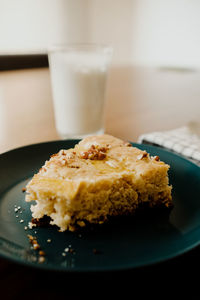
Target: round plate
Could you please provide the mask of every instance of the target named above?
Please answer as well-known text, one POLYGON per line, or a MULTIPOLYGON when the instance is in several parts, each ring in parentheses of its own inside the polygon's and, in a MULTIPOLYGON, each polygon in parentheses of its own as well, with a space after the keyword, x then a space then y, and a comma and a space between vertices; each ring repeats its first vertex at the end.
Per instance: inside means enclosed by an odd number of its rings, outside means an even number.
POLYGON ((200 238, 200 168, 194 164, 177 155, 153 146, 134 144, 133 145, 154 155, 158 155, 164 161, 171 166, 169 173, 170 182, 173 186, 173 196, 174 208, 169 212, 157 212, 153 214, 149 210, 132 217, 117 218, 103 226, 98 226, 93 230, 78 232, 58 232, 58 228, 54 226, 25 229, 31 219, 30 204, 24 201, 25 195, 22 190, 31 178, 51 155, 61 149, 74 147, 78 140, 65 140, 32 145, 10 151, 0 155, 0 252, 1 256, 19 263, 46 269, 77 272, 96 271, 124 270, 147 265, 166 260, 185 252, 199 244, 200 238), (38 251, 32 250, 27 235, 35 236, 42 249, 46 254, 45 262, 41 263, 38 260, 38 251), (65 252, 64 250, 71 247, 74 251, 65 252))

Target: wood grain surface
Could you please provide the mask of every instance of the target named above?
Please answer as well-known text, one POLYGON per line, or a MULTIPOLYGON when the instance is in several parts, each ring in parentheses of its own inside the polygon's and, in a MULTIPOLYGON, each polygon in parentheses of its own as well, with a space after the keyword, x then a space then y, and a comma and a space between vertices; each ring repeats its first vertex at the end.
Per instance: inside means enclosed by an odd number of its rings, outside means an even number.
MULTIPOLYGON (((128 66, 116 66, 111 69, 109 76, 107 89, 106 114, 105 126, 106 132, 124 139, 136 142, 139 135, 146 132, 171 129, 185 124, 190 121, 200 119, 200 72, 197 70, 183 70, 143 68, 128 66)), ((59 139, 55 129, 52 99, 49 70, 45 68, 43 69, 35 69, 15 71, 8 71, 0 72, 0 153, 21 146, 34 143, 52 140, 59 139)))

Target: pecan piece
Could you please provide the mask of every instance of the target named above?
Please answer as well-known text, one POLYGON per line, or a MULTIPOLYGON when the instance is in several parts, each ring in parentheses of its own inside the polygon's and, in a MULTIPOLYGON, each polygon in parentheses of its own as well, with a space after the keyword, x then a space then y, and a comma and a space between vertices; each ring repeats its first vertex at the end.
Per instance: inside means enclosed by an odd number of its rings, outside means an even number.
POLYGON ((100 151, 98 154, 98 160, 104 160, 102 159, 106 158, 106 154, 105 153, 100 151))
POLYGON ((80 153, 80 158, 84 159, 88 159, 88 152, 85 151, 80 153))
POLYGON ((158 156, 154 156, 154 160, 156 161, 160 161, 160 157, 158 156))
POLYGON ((91 146, 88 151, 81 152, 80 154, 80 158, 84 159, 97 160, 103 160, 106 156, 105 152, 108 150, 104 147, 99 148, 94 146, 95 145, 91 145, 91 146))
POLYGON ((144 152, 140 154, 137 156, 137 160, 142 160, 142 159, 147 157, 148 155, 148 154, 145 150, 144 152))

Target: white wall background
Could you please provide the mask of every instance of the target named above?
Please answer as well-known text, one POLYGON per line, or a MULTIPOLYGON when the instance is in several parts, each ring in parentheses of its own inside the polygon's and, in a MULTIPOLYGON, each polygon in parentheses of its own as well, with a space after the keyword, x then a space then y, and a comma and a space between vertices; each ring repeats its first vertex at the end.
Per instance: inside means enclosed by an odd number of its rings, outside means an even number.
POLYGON ((45 52, 48 46, 52 43, 57 42, 68 41, 68 42, 72 41, 76 42, 85 40, 85 21, 87 13, 87 0, 18 0, 0 0, 0 52, 45 52))
POLYGON ((194 0, 138 0, 136 5, 135 18, 135 27, 133 31, 134 36, 133 41, 135 46, 133 60, 139 63, 152 64, 178 65, 195 66, 200 66, 200 0, 194 0))
POLYGON ((115 51, 114 60, 115 63, 131 63, 143 65, 155 65, 200 67, 200 0, 0 0, 0 53, 33 52, 45 52, 47 48, 51 43, 58 42, 87 42, 108 43, 113 45, 115 51))

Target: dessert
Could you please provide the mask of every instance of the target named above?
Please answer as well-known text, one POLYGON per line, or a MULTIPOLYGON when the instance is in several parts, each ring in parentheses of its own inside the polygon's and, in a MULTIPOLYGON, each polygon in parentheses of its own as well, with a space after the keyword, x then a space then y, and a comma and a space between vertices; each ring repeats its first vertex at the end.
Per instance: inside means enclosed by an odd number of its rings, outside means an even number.
POLYGON ((68 230, 72 231, 79 227, 83 227, 88 223, 103 223, 111 216, 115 216, 133 214, 137 209, 145 204, 145 206, 153 207, 162 205, 168 207, 172 205, 171 189, 173 188, 169 185, 168 174, 169 166, 160 160, 158 156, 151 157, 147 152, 131 146, 132 145, 112 136, 106 134, 97 136, 89 136, 78 143, 73 149, 61 150, 58 153, 51 156, 50 160, 46 161, 43 167, 33 177, 26 187, 26 201, 35 201, 35 205, 31 205, 32 217, 38 219, 48 216, 51 218, 51 224, 59 227, 60 231, 68 230))

